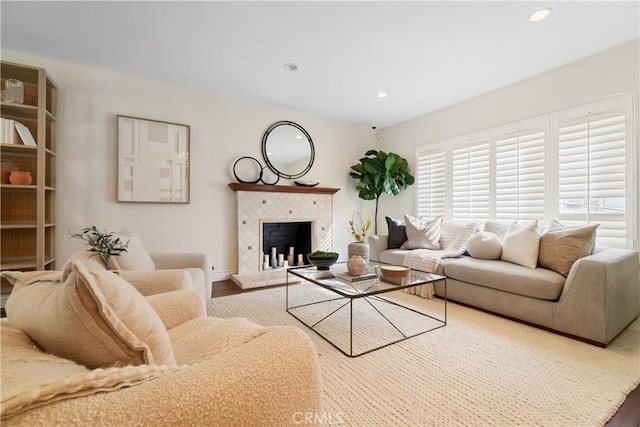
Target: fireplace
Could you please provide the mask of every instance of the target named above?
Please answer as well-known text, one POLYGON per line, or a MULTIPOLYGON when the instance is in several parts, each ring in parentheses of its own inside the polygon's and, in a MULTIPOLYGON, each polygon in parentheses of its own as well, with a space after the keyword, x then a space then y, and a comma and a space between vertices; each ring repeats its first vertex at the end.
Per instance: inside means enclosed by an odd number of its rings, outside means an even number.
POLYGON ((331 251, 333 247, 333 195, 339 189, 311 187, 241 184, 233 183, 228 185, 236 192, 237 205, 238 257, 238 274, 232 275, 233 282, 243 289, 282 284, 286 279, 286 268, 264 268, 264 254, 271 255, 271 248, 276 247, 277 254, 283 254, 284 260, 288 260, 290 248, 294 248, 294 259, 297 264, 299 254, 303 254, 303 259, 306 263, 305 254, 317 250, 331 251), (263 242, 264 234, 272 234, 270 230, 266 233, 263 227, 267 224, 279 224, 283 228, 296 227, 296 231, 304 232, 305 237, 291 237, 291 231, 282 232, 284 242, 268 243, 263 242))
POLYGON ((314 225, 314 221, 290 221, 288 222, 262 222, 262 226, 261 251, 264 255, 262 270, 280 266, 277 255, 280 255, 284 261, 287 261, 288 266, 293 266, 306 262, 306 254, 310 253, 313 246, 313 237, 312 230, 314 225))

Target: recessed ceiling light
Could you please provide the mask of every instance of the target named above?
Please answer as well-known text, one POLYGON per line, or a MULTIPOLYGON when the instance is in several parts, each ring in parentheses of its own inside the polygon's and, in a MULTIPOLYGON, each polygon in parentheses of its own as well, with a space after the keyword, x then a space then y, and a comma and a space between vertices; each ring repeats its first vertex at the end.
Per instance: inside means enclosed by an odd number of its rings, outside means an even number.
POLYGON ((546 8, 537 11, 531 14, 529 17, 530 22, 534 22, 534 23, 543 21, 544 20, 549 17, 553 10, 550 8, 546 8))
POLYGON ((387 93, 382 92, 378 92, 376 96, 379 98, 385 98, 387 97, 387 93))
POLYGON ((299 68, 298 67, 296 64, 292 63, 286 63, 285 65, 284 63, 284 68, 289 71, 295 71, 299 68))

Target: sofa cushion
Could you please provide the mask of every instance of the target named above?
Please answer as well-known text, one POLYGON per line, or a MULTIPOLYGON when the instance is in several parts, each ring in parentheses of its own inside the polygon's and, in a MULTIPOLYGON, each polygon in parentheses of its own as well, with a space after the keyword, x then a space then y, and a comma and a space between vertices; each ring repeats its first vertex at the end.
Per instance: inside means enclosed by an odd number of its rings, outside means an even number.
POLYGON ((123 228, 119 233, 119 235, 124 242, 128 241, 127 251, 114 258, 115 262, 120 270, 128 270, 151 271, 156 269, 155 265, 144 245, 138 235, 133 231, 123 228))
POLYGON ((536 268, 538 259, 540 234, 537 225, 537 220, 535 220, 526 226, 516 221, 510 225, 505 234, 502 244, 502 249, 501 260, 510 262, 530 268, 536 268))
POLYGON ((6 305, 7 317, 12 325, 24 331, 45 351, 77 362, 92 369, 115 365, 176 364, 169 338, 161 320, 142 295, 129 284, 112 272, 104 271, 89 271, 81 261, 74 261, 72 265, 72 272, 63 283, 59 272, 42 276, 35 273, 3 272, 3 276, 13 281, 14 287, 6 305))
POLYGON ((593 249, 595 241, 596 230, 600 224, 596 224, 578 228, 564 229, 552 226, 549 230, 541 236, 538 263, 541 267, 547 268, 565 276, 567 276, 573 264, 579 259, 590 254, 593 249))
POLYGON ((444 274, 449 278, 510 293, 541 299, 554 301, 558 299, 562 291, 565 281, 565 277, 553 271, 541 268, 532 269, 508 262, 497 260, 484 260, 467 257, 452 260, 444 266, 444 274))
POLYGON ((467 251, 472 257, 480 259, 487 259, 491 260, 500 259, 502 248, 502 243, 499 237, 490 232, 482 231, 471 236, 467 242, 467 251))
POLYGON ((427 249, 438 250, 441 248, 439 240, 441 235, 442 217, 439 216, 428 222, 405 214, 404 218, 406 227, 407 241, 402 244, 401 249, 427 249))
POLYGON ((508 225, 502 224, 495 222, 491 221, 487 221, 484 225, 483 229, 487 232, 490 232, 497 236, 502 241, 506 232, 509 227, 508 225))
POLYGON ((388 235, 387 248, 390 249, 400 248, 405 241, 407 241, 406 227, 403 221, 386 216, 385 218, 388 226, 388 235))

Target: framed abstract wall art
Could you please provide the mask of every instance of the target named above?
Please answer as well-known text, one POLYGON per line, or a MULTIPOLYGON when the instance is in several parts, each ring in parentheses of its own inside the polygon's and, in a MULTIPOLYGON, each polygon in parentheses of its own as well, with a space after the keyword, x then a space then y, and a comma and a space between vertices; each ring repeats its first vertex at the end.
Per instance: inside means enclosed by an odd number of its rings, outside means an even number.
POLYGON ((190 129, 188 125, 117 115, 118 153, 118 165, 117 202, 190 203, 190 129))

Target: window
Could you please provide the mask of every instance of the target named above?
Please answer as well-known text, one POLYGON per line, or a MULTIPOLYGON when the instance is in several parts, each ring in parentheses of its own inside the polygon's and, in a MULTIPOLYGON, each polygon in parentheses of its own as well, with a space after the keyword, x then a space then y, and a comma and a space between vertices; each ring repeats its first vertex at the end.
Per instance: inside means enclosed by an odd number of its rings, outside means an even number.
POLYGON ((489 220, 507 223, 516 220, 528 221, 537 219, 543 225, 555 218, 568 225, 600 224, 597 234, 597 246, 635 248, 634 232, 636 228, 638 183, 633 179, 633 172, 637 167, 637 124, 633 122, 635 95, 564 111, 487 130, 483 132, 416 147, 416 215, 429 218, 439 215, 452 222, 483 222, 489 220))
POLYGON ((446 160, 444 150, 437 149, 424 151, 421 156, 417 159, 416 172, 417 203, 419 215, 429 218, 433 218, 437 216, 445 216, 446 184, 446 160))
POLYGON ((559 220, 573 224, 600 223, 597 233, 600 245, 610 247, 627 247, 627 243, 633 239, 625 217, 627 210, 627 199, 632 200, 630 191, 633 185, 628 179, 627 172, 632 170, 631 156, 627 154, 632 132, 628 132, 630 116, 624 101, 596 105, 591 108, 572 111, 558 115, 557 121, 558 137, 558 184, 559 220))
POLYGON ((485 221, 489 219, 490 197, 490 187, 489 182, 490 176, 489 157, 489 138, 482 138, 475 141, 470 141, 462 145, 454 146, 452 153, 453 158, 452 165, 452 212, 453 221, 460 222, 485 221))
POLYGON ((537 219, 544 221, 546 216, 545 201, 545 136, 547 132, 544 125, 537 127, 519 129, 514 132, 498 135, 495 139, 496 154, 495 221, 511 221, 518 220, 529 221, 537 219))

